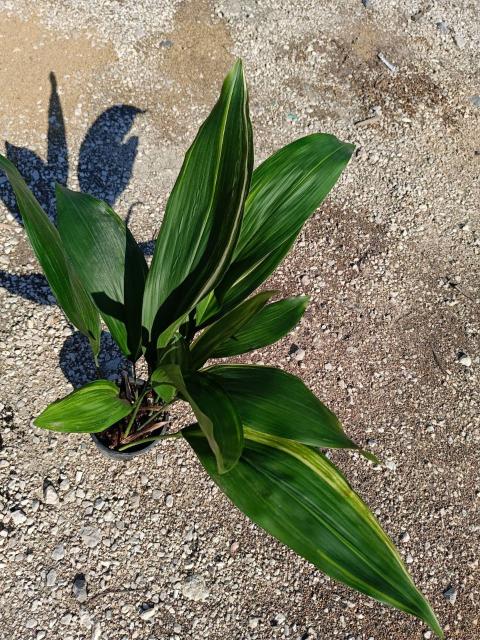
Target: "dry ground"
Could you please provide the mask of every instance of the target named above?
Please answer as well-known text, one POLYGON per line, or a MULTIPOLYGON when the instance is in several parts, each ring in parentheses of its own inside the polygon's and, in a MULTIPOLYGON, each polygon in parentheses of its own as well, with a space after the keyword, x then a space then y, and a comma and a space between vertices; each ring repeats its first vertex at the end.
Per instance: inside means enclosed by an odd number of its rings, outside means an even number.
MULTIPOLYGON (((2 140, 36 153, 40 182, 69 168, 69 186, 78 187, 77 160, 88 128, 105 109, 122 102, 146 111, 132 116, 123 133, 138 136, 138 153, 129 184, 117 177, 115 160, 105 163, 99 186, 124 217, 131 207, 131 228, 140 242, 152 241, 185 150, 216 97, 222 77, 236 56, 243 57, 249 79, 257 161, 304 133, 324 130, 356 144, 358 151, 333 194, 306 227, 290 256, 271 281, 285 293, 307 292, 313 300, 301 325, 278 345, 252 355, 249 361, 276 364, 299 374, 341 418, 348 433, 388 463, 378 470, 353 454, 333 455, 402 551, 415 580, 432 602, 449 638, 472 640, 479 637, 478 486, 480 343, 480 218, 478 214, 480 146, 479 2, 371 0, 366 8, 360 0, 157 1, 153 0, 5 0, 0 2, 0 133, 2 140), (66 125, 67 156, 55 116, 51 116, 51 143, 62 150, 46 166, 49 72, 55 72, 66 125), (288 356, 293 343, 307 352, 300 366, 288 356), (379 52, 398 68, 395 75, 377 58, 379 52), (442 595, 450 587, 456 598, 442 595)), ((114 466, 99 456, 88 438, 43 433, 29 426, 32 417, 92 371, 86 350, 52 302, 18 221, 2 204, 0 214, 1 393, 0 508, 0 639, 71 640, 78 638, 120 640, 292 638, 402 640, 430 637, 423 625, 332 582, 255 527, 212 486, 186 445, 163 445, 139 461, 114 466), (71 590, 76 574, 85 574, 88 598, 81 603, 71 590), (45 504, 44 483, 53 484, 58 503, 45 504), (140 607, 154 603, 155 615, 146 621, 140 607), (20 509, 26 516, 15 524, 10 512, 20 509)), ((121 139, 110 147, 123 159, 121 139)), ((39 187, 49 197, 49 180, 39 187)), ((17 151, 27 161, 34 155, 17 151)))

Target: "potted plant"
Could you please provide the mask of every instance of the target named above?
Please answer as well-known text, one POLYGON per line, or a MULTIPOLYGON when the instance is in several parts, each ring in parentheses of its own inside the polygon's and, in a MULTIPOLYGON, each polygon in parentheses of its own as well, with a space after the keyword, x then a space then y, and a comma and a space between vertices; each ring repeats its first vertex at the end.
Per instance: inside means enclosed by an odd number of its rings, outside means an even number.
POLYGON ((50 405, 33 422, 39 427, 63 432, 90 433, 100 448, 112 456, 133 456, 166 437, 183 438, 189 443, 209 475, 226 494, 252 520, 330 576, 374 598, 420 618, 440 636, 442 632, 430 605, 415 587, 394 546, 362 500, 320 448, 358 448, 343 431, 335 415, 312 394, 300 379, 276 368, 219 363, 208 366, 209 360, 239 355, 278 341, 298 323, 309 301, 302 295, 271 301, 277 293, 269 290, 251 295, 284 259, 304 224, 330 191, 351 157, 354 147, 328 134, 312 134, 283 147, 253 171, 253 149, 247 90, 240 60, 227 75, 218 100, 187 153, 168 203, 150 267, 125 223, 105 202, 58 185, 56 189, 58 228, 51 223, 12 163, 0 155, 0 165, 12 184, 28 237, 58 302, 72 324, 88 337, 97 362, 101 318, 133 369, 119 384, 98 378, 50 405), (181 400, 191 404, 197 423, 180 430, 168 421, 169 406, 181 400), (145 380, 137 379, 135 364, 142 358, 146 365, 145 380))

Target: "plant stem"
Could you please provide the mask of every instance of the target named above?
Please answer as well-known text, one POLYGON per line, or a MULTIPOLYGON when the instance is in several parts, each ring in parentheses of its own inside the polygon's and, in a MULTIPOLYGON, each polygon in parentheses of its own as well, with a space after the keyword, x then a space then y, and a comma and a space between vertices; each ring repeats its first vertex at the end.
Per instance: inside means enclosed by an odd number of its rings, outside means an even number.
POLYGON ((160 415, 160 414, 165 412, 165 408, 163 407, 158 411, 148 418, 141 426, 141 430, 142 430, 160 415))
POLYGON ((169 405, 163 405, 153 404, 151 405, 144 406, 139 409, 139 413, 143 413, 147 412, 151 413, 153 411, 160 412, 165 411, 165 408, 169 405))
POLYGON ((131 415, 130 419, 123 435, 126 438, 129 434, 133 425, 134 421, 136 417, 142 401, 146 394, 148 390, 145 390, 141 395, 136 402, 134 409, 131 415))
MULTIPOLYGON (((170 423, 168 422, 164 421, 162 422, 154 423, 142 428, 138 431, 128 437, 122 436, 120 440, 120 444, 127 444, 133 441, 138 439, 142 436, 170 423)), ((158 435, 164 435, 163 433, 158 435)))
POLYGON ((158 440, 170 438, 177 438, 181 437, 181 432, 179 431, 172 434, 167 434, 146 438, 129 443, 122 446, 117 449, 120 452, 132 447, 140 444, 144 444, 158 440))

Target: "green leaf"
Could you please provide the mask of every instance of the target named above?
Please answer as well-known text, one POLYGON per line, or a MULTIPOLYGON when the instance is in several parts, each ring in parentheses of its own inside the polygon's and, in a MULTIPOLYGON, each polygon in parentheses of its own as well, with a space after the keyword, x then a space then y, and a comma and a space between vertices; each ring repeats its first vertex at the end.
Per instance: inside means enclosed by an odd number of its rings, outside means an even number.
POLYGON ((296 326, 305 311, 309 301, 308 296, 297 296, 278 301, 263 307, 246 323, 230 337, 216 347, 210 356, 215 358, 233 356, 248 352, 274 343, 284 336, 296 326))
POLYGON ((194 427, 182 431, 211 478, 242 512, 257 524, 331 577, 369 596, 422 619, 442 638, 443 633, 429 604, 412 582, 395 547, 365 504, 349 485, 343 476, 325 456, 302 444, 245 429, 245 446, 240 460, 228 474, 218 475, 214 459, 200 430, 194 427))
POLYGON ((216 382, 200 373, 185 378, 188 394, 188 398, 202 431, 209 443, 210 448, 216 458, 216 467, 219 474, 224 474, 233 468, 238 461, 243 448, 243 427, 236 408, 228 396, 216 382))
POLYGON ((174 323, 186 314, 217 285, 229 265, 238 236, 243 213, 244 201, 249 187, 253 161, 252 133, 248 112, 248 96, 241 62, 237 61, 225 79, 219 100, 202 126, 186 155, 181 171, 168 201, 146 284, 143 309, 143 323, 149 333, 150 342, 155 346, 160 335, 174 323))
POLYGON ((152 373, 151 380, 152 388, 162 401, 167 404, 171 402, 175 398, 177 391, 176 385, 172 382, 172 378, 170 370, 169 370, 172 365, 166 365, 168 367, 160 366, 152 373))
POLYGON ((244 272, 242 264, 238 265, 238 280, 234 272, 229 271, 229 277, 233 277, 233 284, 228 284, 228 279, 221 283, 218 293, 222 295, 221 301, 217 296, 215 291, 202 301, 197 308, 198 312, 196 322, 198 328, 208 325, 236 306, 265 281, 281 262, 288 253, 296 240, 296 233, 277 249, 255 264, 251 266, 244 272), (224 289, 227 288, 221 292, 220 288, 224 289))
MULTIPOLYGON (((221 282, 216 288, 216 298, 222 304, 227 304, 229 308, 250 293, 270 275, 288 252, 305 222, 321 204, 338 179, 353 153, 354 146, 340 141, 334 136, 326 134, 313 134, 297 140, 281 149, 261 164, 253 173, 250 191, 245 203, 245 210, 239 239, 235 249, 233 260, 221 282), (232 287, 237 292, 229 302, 229 291, 232 287)), ((208 313, 203 314, 204 320, 217 311, 213 303, 208 313)))
POLYGON ((133 405, 119 397, 119 388, 114 383, 107 380, 95 380, 74 391, 65 397, 52 403, 33 421, 36 426, 45 429, 63 432, 94 433, 103 431, 131 413, 133 405))
POLYGON ((177 389, 175 382, 180 383, 181 388, 184 389, 183 376, 183 371, 190 371, 190 354, 187 343, 183 337, 178 334, 170 344, 163 348, 157 350, 157 367, 151 377, 152 386, 159 397, 166 403, 171 402, 176 394, 177 389), (172 369, 172 365, 177 365, 173 368, 172 369))
POLYGON ((245 301, 206 329, 193 344, 191 348, 192 368, 197 369, 201 367, 226 340, 230 338, 240 329, 253 318, 254 318, 275 292, 273 291, 266 291, 260 293, 245 301))
POLYGON ((90 297, 84 288, 68 259, 63 246, 59 233, 28 188, 21 175, 16 168, 10 161, 0 154, 0 167, 6 174, 13 188, 17 201, 18 206, 26 231, 34 252, 41 266, 58 303, 71 323, 89 339, 96 360, 100 345, 100 321, 98 313, 90 297))
POLYGON ((250 365, 215 365, 204 370, 205 374, 214 379, 227 393, 236 407, 244 425, 261 432, 294 440, 308 445, 326 448, 359 448, 344 433, 337 418, 305 385, 299 378, 279 369, 269 367, 250 365))
POLYGON ((185 401, 189 402, 201 429, 216 460, 216 467, 221 474, 232 468, 237 462, 243 447, 243 428, 238 414, 235 407, 227 395, 214 379, 200 373, 195 373, 184 377, 178 364, 163 364, 152 373, 152 384, 155 390, 159 389, 162 394, 165 387, 172 386, 179 392, 185 401))
POLYGON ((299 232, 304 223, 322 202, 335 184, 349 160, 354 150, 354 146, 342 142, 332 135, 326 134, 313 134, 299 139, 284 147, 260 165, 254 172, 245 208, 245 213, 238 242, 235 251, 235 262, 242 260, 254 263, 275 249, 294 234, 299 232))
POLYGON ((68 255, 85 287, 92 297, 114 339, 127 358, 135 361, 140 354, 141 336, 141 316, 143 293, 148 268, 144 256, 126 225, 108 204, 89 195, 70 190, 57 184, 56 191, 59 232, 68 255))

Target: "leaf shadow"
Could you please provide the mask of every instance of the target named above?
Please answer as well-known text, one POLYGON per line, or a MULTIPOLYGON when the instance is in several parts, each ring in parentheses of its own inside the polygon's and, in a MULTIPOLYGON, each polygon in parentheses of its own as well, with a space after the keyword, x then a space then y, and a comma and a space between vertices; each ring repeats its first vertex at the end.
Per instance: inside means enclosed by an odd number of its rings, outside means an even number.
MULTIPOLYGON (((5 156, 15 164, 35 196, 51 219, 54 220, 55 212, 55 203, 54 188, 55 182, 66 185, 68 178, 68 170, 69 162, 65 123, 60 98, 58 92, 55 74, 51 72, 49 78, 51 87, 48 112, 47 149, 47 157, 46 162, 33 151, 25 147, 16 146, 5 140, 5 156)), ((7 208, 19 224, 23 225, 16 203, 13 191, 6 177, 2 175, 0 179, 0 197, 7 208)))

